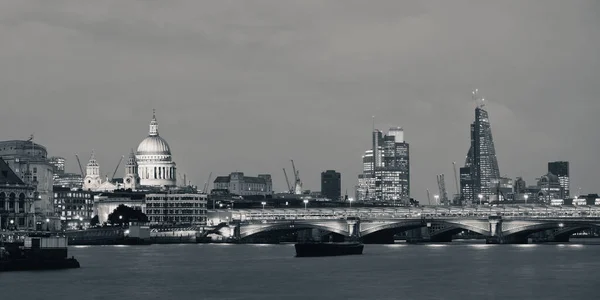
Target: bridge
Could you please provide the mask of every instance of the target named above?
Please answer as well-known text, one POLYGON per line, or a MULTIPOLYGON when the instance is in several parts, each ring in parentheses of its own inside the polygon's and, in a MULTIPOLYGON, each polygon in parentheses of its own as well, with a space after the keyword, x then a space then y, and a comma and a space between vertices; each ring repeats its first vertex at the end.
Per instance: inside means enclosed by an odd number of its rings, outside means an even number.
POLYGON ((280 236, 292 233, 311 231, 313 235, 331 235, 339 239, 352 237, 361 239, 367 243, 392 243, 395 235, 409 231, 420 230, 422 240, 436 242, 450 242, 455 235, 466 232, 483 236, 490 243, 526 243, 533 234, 543 232, 549 236, 549 241, 567 242, 572 234, 588 229, 600 228, 600 207, 592 206, 574 206, 564 207, 525 205, 520 206, 472 207, 432 207, 356 208, 317 208, 210 210, 208 214, 208 225, 213 225, 226 223, 228 230, 222 234, 241 241, 260 236, 280 236))

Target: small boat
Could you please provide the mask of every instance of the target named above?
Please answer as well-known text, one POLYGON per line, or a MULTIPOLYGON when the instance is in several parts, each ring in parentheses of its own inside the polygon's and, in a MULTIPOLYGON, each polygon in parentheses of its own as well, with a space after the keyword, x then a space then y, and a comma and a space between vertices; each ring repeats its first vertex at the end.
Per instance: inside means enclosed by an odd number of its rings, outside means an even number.
POLYGON ((49 270, 76 268, 80 268, 80 263, 73 257, 67 258, 67 237, 40 237, 30 236, 25 238, 24 242, 4 243, 0 249, 0 272, 7 271, 49 270))
POLYGON ((308 257, 331 256, 354 255, 361 255, 363 251, 364 245, 359 242, 307 242, 305 243, 299 243, 295 244, 296 257, 308 257))

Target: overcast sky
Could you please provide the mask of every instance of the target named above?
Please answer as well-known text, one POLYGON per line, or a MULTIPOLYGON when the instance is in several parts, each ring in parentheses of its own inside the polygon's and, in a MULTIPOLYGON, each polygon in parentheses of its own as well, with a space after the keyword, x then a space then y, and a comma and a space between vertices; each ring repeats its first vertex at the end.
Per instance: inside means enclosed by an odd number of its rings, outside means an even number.
POLYGON ((69 172, 78 170, 74 154, 78 153, 85 164, 94 148, 103 173, 112 173, 121 155, 127 155, 147 134, 153 107, 157 110, 161 136, 169 142, 180 173, 186 173, 191 181, 202 186, 210 173, 221 176, 237 170, 250 174, 273 173, 275 187, 281 191, 285 186, 282 168, 292 169, 288 159, 293 158, 307 189, 320 191, 320 172, 330 168, 342 172, 343 190, 353 195, 363 152, 370 148, 371 116, 376 116, 376 126, 385 131, 391 126, 402 126, 411 148, 412 196, 426 203, 426 189, 437 191, 436 174, 445 173, 449 195, 455 192, 451 162, 463 164, 469 145, 469 124, 473 121, 475 104, 471 100, 471 90, 477 87, 486 99, 501 173, 510 177, 523 176, 530 185, 545 172, 549 160, 570 160, 573 190, 585 193, 600 192, 598 172, 600 165, 600 0, 432 1, 282 1, 181 1, 5 0, 0 3, 0 139, 25 139, 34 132, 36 141, 48 147, 50 155, 65 156, 69 172))

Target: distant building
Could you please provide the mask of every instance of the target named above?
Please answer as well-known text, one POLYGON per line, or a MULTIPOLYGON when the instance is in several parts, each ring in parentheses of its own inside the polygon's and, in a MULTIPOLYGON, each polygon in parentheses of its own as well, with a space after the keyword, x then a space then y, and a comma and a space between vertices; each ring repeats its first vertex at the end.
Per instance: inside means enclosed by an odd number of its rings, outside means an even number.
POLYGON ((158 122, 154 113, 149 126, 149 134, 139 145, 135 157, 137 168, 137 175, 139 175, 141 186, 151 186, 155 187, 159 186, 167 188, 177 186, 177 176, 176 165, 172 158, 170 147, 166 140, 159 135, 158 122))
POLYGON ((3 229, 34 229, 36 225, 34 210, 34 200, 37 195, 35 191, 35 187, 23 181, 9 166, 5 161, 0 158, 0 231, 3 229))
POLYGON ((27 182, 25 175, 29 172, 35 185, 37 196, 34 202, 35 208, 35 213, 42 219, 54 216, 52 196, 53 196, 52 188, 53 186, 53 166, 49 161, 47 155, 47 151, 45 147, 35 143, 31 139, 26 141, 22 140, 18 140, 0 141, 0 156, 21 180, 27 182))
POLYGON ((321 195, 326 198, 337 201, 341 199, 341 174, 333 170, 328 170, 321 173, 321 195))
POLYGON ((53 186, 54 196, 54 205, 56 213, 59 215, 63 229, 71 228, 75 228, 79 226, 89 226, 90 221, 93 216, 93 212, 94 198, 92 192, 78 189, 60 186, 53 186))
POLYGON ((92 152, 90 159, 86 167, 86 175, 83 181, 83 190, 95 192, 111 192, 116 190, 120 188, 119 185, 109 181, 107 176, 104 180, 100 174, 100 169, 99 165, 96 160, 94 152, 92 152))
POLYGON ((403 129, 399 127, 394 127, 389 129, 388 133, 385 135, 379 130, 375 129, 372 134, 372 148, 366 151, 362 158, 363 160, 363 172, 358 177, 358 184, 356 188, 356 196, 358 201, 384 201, 389 202, 396 201, 409 203, 410 195, 410 165, 409 144, 405 142, 403 129))
POLYGON ((358 175, 358 183, 356 187, 356 193, 355 197, 357 201, 375 201, 375 181, 373 169, 374 167, 374 159, 372 150, 367 150, 362 157, 362 162, 363 168, 362 173, 358 175))
POLYGON ((98 217, 100 223, 104 223, 108 221, 108 216, 120 205, 124 205, 143 212, 146 213, 146 209, 145 194, 140 192, 118 191, 116 192, 111 192, 101 193, 94 196, 93 215, 98 217))
POLYGON ((51 157, 50 156, 49 161, 53 168, 53 172, 54 178, 64 174, 65 172, 65 162, 66 162, 65 158, 61 157, 51 157))
POLYGON ((206 225, 206 214, 207 194, 201 194, 157 193, 146 195, 146 214, 149 218, 150 224, 159 225, 165 225, 169 224, 180 225, 206 225))
POLYGON ((83 179, 81 175, 76 173, 65 173, 63 174, 58 176, 54 178, 54 186, 59 186, 74 189, 82 189, 83 187, 83 179))
POLYGON ((526 181, 521 177, 517 177, 514 184, 514 193, 517 194, 523 194, 527 187, 526 185, 526 181))
POLYGON ((214 189, 221 190, 226 190, 231 194, 243 196, 258 195, 262 195, 264 196, 273 194, 271 174, 261 174, 256 177, 244 176, 244 172, 234 172, 227 176, 220 176, 216 177, 213 183, 214 189))
POLYGON ((561 199, 570 198, 570 184, 569 165, 569 161, 558 161, 554 162, 548 162, 548 172, 557 176, 562 190, 561 199))
POLYGON ((559 177, 551 173, 546 173, 548 174, 543 175, 538 179, 537 186, 539 190, 537 197, 538 201, 550 204, 552 199, 562 199, 562 193, 563 195, 561 184, 559 180, 559 177))
POLYGON ((474 97, 479 102, 478 106, 475 110, 475 121, 470 125, 471 139, 471 144, 466 159, 464 167, 460 169, 461 175, 461 189, 463 202, 470 203, 478 203, 480 194, 486 202, 494 193, 495 186, 494 182, 500 178, 500 174, 495 149, 488 113, 483 107, 483 99, 478 98, 475 90, 474 97), (467 169, 469 174, 467 175, 467 169))
POLYGON ((377 130, 373 131, 373 144, 372 148, 373 154, 373 168, 372 172, 375 183, 375 193, 374 198, 378 201, 384 201, 388 202, 395 201, 409 202, 410 194, 410 167, 409 144, 405 142, 403 129, 399 127, 389 129, 388 134, 384 135, 381 131, 377 130))

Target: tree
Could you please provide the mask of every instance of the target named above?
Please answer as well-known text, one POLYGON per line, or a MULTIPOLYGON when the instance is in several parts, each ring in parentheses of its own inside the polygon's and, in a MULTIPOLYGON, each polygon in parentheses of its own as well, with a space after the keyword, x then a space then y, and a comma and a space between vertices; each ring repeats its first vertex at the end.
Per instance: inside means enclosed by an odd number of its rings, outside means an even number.
POLYGON ((126 224, 132 221, 143 222, 148 222, 148 217, 141 210, 137 210, 125 205, 121 204, 108 216, 108 221, 113 224, 126 224))
POLYGON ((93 226, 91 227, 98 225, 99 223, 99 217, 100 216, 96 215, 90 220, 90 226, 93 226))

